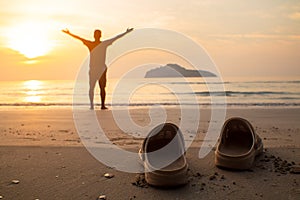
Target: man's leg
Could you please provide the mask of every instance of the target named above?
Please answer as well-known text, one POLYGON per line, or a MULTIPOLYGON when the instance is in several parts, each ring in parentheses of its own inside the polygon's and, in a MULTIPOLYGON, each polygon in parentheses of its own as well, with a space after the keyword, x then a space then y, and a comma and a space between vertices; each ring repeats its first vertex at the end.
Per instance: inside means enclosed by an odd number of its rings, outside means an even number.
POLYGON ((105 88, 100 88, 101 103, 101 109, 107 109, 107 106, 106 108, 105 103, 106 93, 105 88))
POLYGON ((105 107, 106 90, 105 92, 106 82, 106 74, 107 70, 105 70, 102 75, 100 79, 99 80, 100 93, 101 103, 101 109, 107 109, 106 105, 105 107))
POLYGON ((90 76, 89 85, 89 95, 90 105, 90 109, 92 109, 93 111, 94 107, 94 102, 93 104, 94 100, 94 90, 97 80, 98 79, 95 79, 91 77, 90 76))

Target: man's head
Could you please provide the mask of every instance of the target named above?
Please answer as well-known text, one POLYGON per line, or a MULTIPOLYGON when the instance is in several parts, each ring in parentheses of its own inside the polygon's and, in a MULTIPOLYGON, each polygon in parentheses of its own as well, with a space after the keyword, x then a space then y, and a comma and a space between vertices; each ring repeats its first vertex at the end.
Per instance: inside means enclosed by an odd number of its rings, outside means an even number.
POLYGON ((94 35, 95 41, 99 41, 101 37, 101 33, 102 35, 101 30, 96 29, 94 32, 94 35))

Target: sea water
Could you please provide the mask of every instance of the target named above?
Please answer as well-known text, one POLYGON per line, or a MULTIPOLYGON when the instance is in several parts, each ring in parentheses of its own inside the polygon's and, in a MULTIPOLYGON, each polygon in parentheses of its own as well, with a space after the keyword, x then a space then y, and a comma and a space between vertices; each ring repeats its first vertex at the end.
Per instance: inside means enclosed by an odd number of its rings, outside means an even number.
MULTIPOLYGON (((197 78, 188 78, 184 79, 170 78, 155 78, 133 79, 121 80, 109 78, 106 89, 107 93, 106 104, 112 107, 142 107, 155 105, 168 106, 188 106, 199 105, 204 107, 214 105, 218 106, 237 107, 300 107, 300 79, 292 79, 282 80, 278 79, 274 80, 262 79, 254 80, 248 79, 227 79, 223 81, 197 78)), ((89 107, 88 92, 88 83, 81 83, 85 86, 80 90, 74 90, 76 81, 72 80, 27 80, 25 81, 4 81, 0 82, 0 109, 22 107, 30 107, 59 108, 72 107, 74 103, 89 107)), ((95 96, 95 102, 96 106, 100 105, 99 89, 96 85, 95 96)))

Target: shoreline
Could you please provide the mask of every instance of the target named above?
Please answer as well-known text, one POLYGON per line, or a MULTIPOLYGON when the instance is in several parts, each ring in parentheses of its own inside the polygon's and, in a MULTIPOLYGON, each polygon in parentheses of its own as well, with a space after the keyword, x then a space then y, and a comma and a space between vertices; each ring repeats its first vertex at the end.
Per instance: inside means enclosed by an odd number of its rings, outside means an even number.
MULTIPOLYGON (((73 116, 74 114, 71 109, 30 109, 25 110, 9 110, 0 112, 1 123, 0 128, 0 145, 15 145, 60 146, 75 146, 82 145, 76 127, 73 116)), ((231 109, 227 109, 225 119, 232 117, 241 117, 247 119, 254 126, 255 130, 263 140, 266 146, 300 146, 300 138, 299 134, 300 130, 299 120, 300 116, 300 108, 286 109, 270 109, 266 108, 262 109, 242 109, 235 108, 231 109)), ((118 145, 123 146, 135 147, 140 145, 147 133, 143 132, 137 133, 135 126, 148 126, 150 122, 157 123, 162 123, 160 110, 152 112, 150 118, 149 113, 150 109, 137 109, 131 108, 129 112, 132 122, 134 126, 121 127, 120 129, 114 118, 116 116, 120 122, 129 119, 122 113, 127 110, 119 109, 89 111, 91 110, 83 110, 82 113, 95 113, 100 126, 101 126, 110 140, 118 145)), ((192 118, 185 120, 186 128, 182 131, 186 136, 186 141, 194 140, 191 146, 200 146, 202 142, 211 120, 211 113, 209 109, 200 109, 200 117, 198 122, 192 118), (192 129, 196 122, 199 126, 197 130, 192 129)), ((180 128, 181 118, 181 110, 177 108, 165 108, 166 116, 165 120, 177 124, 180 128)), ((219 135, 219 132, 213 134, 219 135)))
MULTIPOLYGON (((72 105, 65 106, 57 105, 50 105, 52 106, 45 105, 39 106, 33 105, 25 105, 27 106, 21 105, 16 106, 14 105, 8 106, 4 105, 6 106, 0 106, 0 111, 16 111, 23 110, 21 111, 28 110, 65 110, 69 111, 74 109, 72 105)), ((254 109, 261 109, 265 110, 266 109, 270 110, 275 109, 275 110, 282 109, 300 109, 300 105, 290 105, 288 106, 284 105, 276 106, 272 105, 268 106, 264 105, 242 105, 244 106, 236 105, 227 105, 225 110, 238 110, 243 109, 241 110, 254 109)), ((128 105, 120 106, 115 106, 107 105, 109 111, 110 110, 129 110, 144 109, 148 109, 152 107, 160 106, 166 109, 180 109, 181 105, 168 105, 152 104, 154 105, 149 105, 137 106, 133 105, 127 106, 128 105)), ((211 105, 196 105, 201 109, 210 109, 211 105)), ((89 110, 89 105, 85 105, 87 106, 82 106, 74 107, 84 110, 89 110)), ((193 109, 194 105, 182 105, 182 108, 183 107, 187 109, 193 109)), ((100 111, 101 105, 96 103, 95 107, 95 111, 100 111)), ((217 109, 224 108, 224 106, 218 105, 214 107, 217 109)))

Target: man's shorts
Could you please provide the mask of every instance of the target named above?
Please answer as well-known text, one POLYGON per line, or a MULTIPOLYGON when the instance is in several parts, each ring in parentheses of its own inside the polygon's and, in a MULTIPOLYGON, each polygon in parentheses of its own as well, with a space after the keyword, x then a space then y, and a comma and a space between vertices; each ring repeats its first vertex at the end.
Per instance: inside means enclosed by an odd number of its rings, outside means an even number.
POLYGON ((102 89, 106 87, 106 83, 107 79, 106 80, 107 69, 105 69, 105 70, 101 75, 101 77, 100 74, 98 71, 94 71, 90 70, 89 73, 89 83, 91 88, 94 88, 97 81, 99 82, 100 89, 101 87, 102 89), (98 77, 100 76, 100 78, 98 77))

